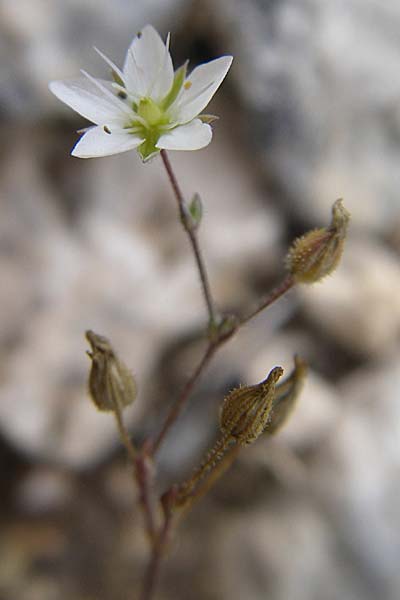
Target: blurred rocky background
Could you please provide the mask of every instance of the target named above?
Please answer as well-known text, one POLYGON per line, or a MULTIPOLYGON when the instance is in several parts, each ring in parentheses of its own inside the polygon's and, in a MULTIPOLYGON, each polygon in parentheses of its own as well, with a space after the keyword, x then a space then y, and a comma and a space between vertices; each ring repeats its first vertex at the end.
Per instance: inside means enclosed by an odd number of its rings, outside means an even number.
POLYGON ((217 356, 161 452, 161 489, 189 472, 215 434, 219 405, 226 391, 241 382, 255 383, 278 363, 289 370, 296 352, 310 363, 310 376, 299 406, 286 430, 272 441, 261 441, 249 448, 182 526, 172 545, 158 598, 186 600, 398 600, 400 593, 400 342, 400 4, 395 0, 162 0, 0 0, 0 444, 1 487, 0 600, 125 600, 135 597, 146 559, 146 548, 128 469, 111 417, 97 413, 86 396, 87 360, 83 333, 88 327, 108 336, 138 379, 140 395, 128 418, 136 441, 157 430, 164 414, 201 354, 205 312, 187 241, 177 222, 174 201, 159 159, 143 166, 135 153, 85 161, 68 156, 84 121, 48 93, 48 80, 76 77, 82 67, 98 77, 108 74, 92 47, 97 46, 119 64, 135 31, 149 21, 163 33, 172 32, 172 53, 177 66, 190 56, 192 65, 228 52, 235 56, 234 66, 209 110, 220 116, 211 146, 199 152, 170 154, 185 193, 200 192, 206 208, 201 237, 218 306, 241 311, 282 278, 284 252, 294 236, 329 221, 331 203, 341 195, 352 214, 350 237, 343 263, 334 276, 310 289, 298 289, 246 327, 217 356))

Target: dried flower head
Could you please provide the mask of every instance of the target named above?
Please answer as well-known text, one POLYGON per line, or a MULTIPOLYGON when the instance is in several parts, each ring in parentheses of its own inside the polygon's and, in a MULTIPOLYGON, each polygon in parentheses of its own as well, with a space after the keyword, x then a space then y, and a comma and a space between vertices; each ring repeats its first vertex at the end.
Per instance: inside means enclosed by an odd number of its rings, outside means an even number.
POLYGON ((108 339, 89 330, 86 333, 86 337, 91 346, 92 350, 87 352, 92 361, 88 384, 90 394, 97 408, 102 411, 119 411, 133 402, 137 394, 137 387, 133 376, 125 365, 116 355, 108 339))
POLYGON ((339 199, 334 204, 332 208, 332 218, 331 225, 327 228, 315 229, 296 239, 289 250, 286 260, 287 268, 297 283, 311 284, 321 280, 335 270, 340 260, 343 251, 350 215, 343 205, 343 201, 339 199))
POLYGON ((200 114, 210 101, 229 70, 232 60, 232 56, 225 56, 196 67, 187 77, 187 62, 174 73, 169 47, 169 35, 165 44, 152 26, 147 25, 134 38, 128 50, 122 71, 104 55, 97 51, 112 70, 113 82, 97 79, 82 71, 85 79, 66 81, 55 81, 50 84, 50 90, 62 101, 96 125, 87 130, 72 151, 72 155, 82 158, 90 158, 115 154, 136 148, 144 161, 162 150, 195 150, 208 146, 212 137, 209 115, 200 114))
POLYGON ((224 437, 235 439, 240 445, 247 445, 255 441, 265 429, 271 417, 271 413, 275 394, 275 387, 277 382, 283 374, 283 369, 280 367, 274 367, 264 381, 256 385, 250 386, 245 386, 235 389, 228 394, 223 403, 220 419, 220 428, 224 437))

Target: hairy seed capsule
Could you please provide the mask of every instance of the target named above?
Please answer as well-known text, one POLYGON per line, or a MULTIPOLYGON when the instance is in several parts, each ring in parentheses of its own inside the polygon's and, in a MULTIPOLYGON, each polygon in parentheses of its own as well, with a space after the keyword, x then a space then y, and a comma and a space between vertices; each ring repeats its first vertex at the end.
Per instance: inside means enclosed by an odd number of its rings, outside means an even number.
POLYGON ((91 351, 86 352, 92 361, 88 384, 89 392, 97 408, 102 411, 113 411, 122 409, 132 403, 136 397, 137 393, 137 388, 135 380, 129 370, 122 361, 118 359, 108 339, 89 330, 86 333, 86 337, 91 346, 91 351))
POLYGON ((297 283, 311 284, 319 281, 334 271, 338 265, 343 251, 350 215, 348 211, 344 208, 342 200, 337 200, 332 207, 332 218, 331 225, 327 228, 315 229, 296 239, 292 245, 286 258, 287 268, 297 283))
POLYGON ((255 441, 264 430, 271 417, 271 413, 275 392, 275 385, 283 373, 282 367, 275 367, 264 381, 256 385, 240 387, 231 391, 225 399, 222 407, 220 419, 220 426, 223 436, 227 438, 232 438, 242 445, 247 445, 255 441))

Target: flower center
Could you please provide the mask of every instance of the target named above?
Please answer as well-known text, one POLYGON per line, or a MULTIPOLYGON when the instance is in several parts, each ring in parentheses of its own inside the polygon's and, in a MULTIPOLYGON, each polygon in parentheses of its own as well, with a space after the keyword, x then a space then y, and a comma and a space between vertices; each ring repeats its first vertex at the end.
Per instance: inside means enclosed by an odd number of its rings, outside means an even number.
POLYGON ((166 120, 165 114, 155 102, 150 98, 146 97, 141 99, 138 106, 137 110, 137 114, 145 120, 149 128, 155 127, 162 124, 165 124, 166 120))

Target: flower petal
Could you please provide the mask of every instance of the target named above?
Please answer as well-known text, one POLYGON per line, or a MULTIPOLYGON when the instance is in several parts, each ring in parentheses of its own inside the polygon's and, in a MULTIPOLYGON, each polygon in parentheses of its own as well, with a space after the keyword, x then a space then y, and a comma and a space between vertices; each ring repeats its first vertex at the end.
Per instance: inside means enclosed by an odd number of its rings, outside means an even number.
MULTIPOLYGON (((108 97, 91 81, 84 79, 78 79, 66 81, 54 81, 49 84, 50 91, 60 100, 84 117, 96 124, 103 123, 112 123, 121 122, 126 116, 126 112, 127 106, 115 96, 115 100, 108 97)), ((109 82, 99 80, 102 86, 110 86, 109 82)))
POLYGON ((107 133, 101 126, 97 126, 90 129, 82 136, 71 152, 72 155, 81 158, 91 158, 112 155, 134 149, 142 143, 143 139, 135 135, 122 130, 118 130, 114 133, 107 133))
POLYGON ((151 26, 147 24, 134 39, 127 53, 123 69, 124 77, 128 91, 132 94, 136 94, 138 98, 149 96, 156 101, 160 101, 168 92, 172 86, 174 74, 172 60, 169 52, 168 45, 165 45, 156 30, 151 26))
POLYGON ((195 68, 185 82, 180 93, 171 108, 171 112, 179 123, 186 123, 198 115, 208 104, 225 77, 231 65, 233 58, 230 56, 224 56, 199 66, 195 68))
POLYGON ((157 148, 171 150, 198 150, 208 145, 212 138, 212 129, 208 124, 202 123, 200 119, 195 119, 189 123, 177 127, 160 137, 156 145, 157 148))

